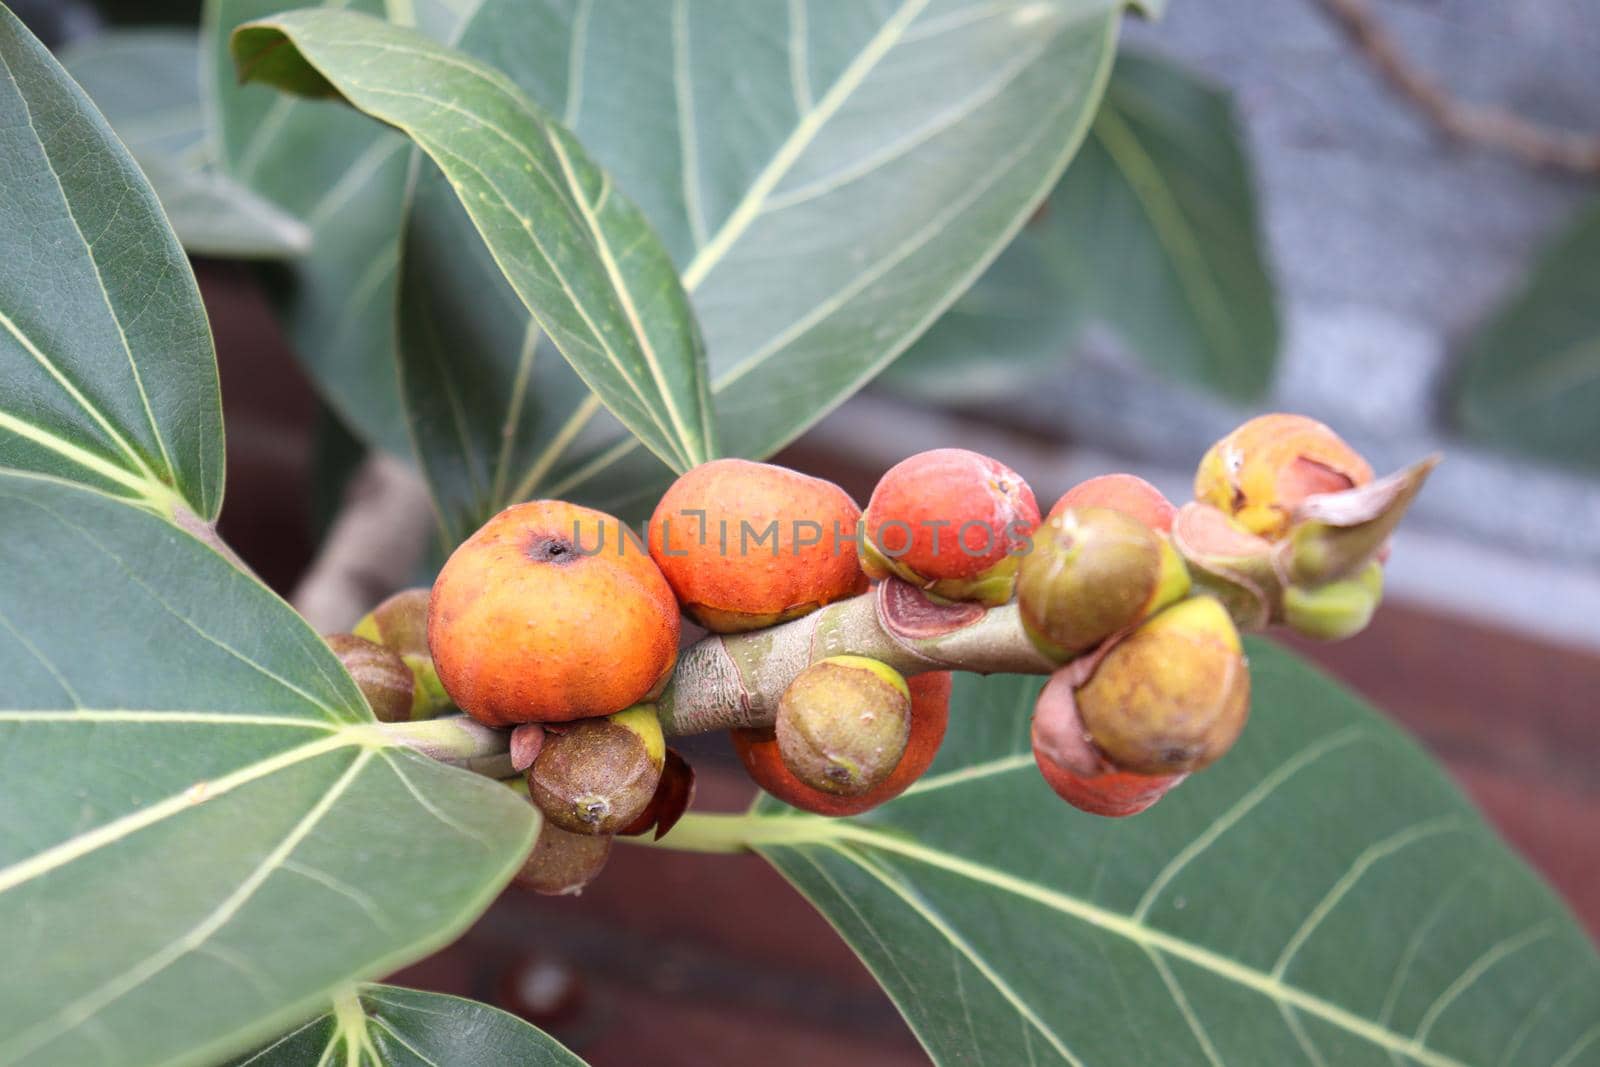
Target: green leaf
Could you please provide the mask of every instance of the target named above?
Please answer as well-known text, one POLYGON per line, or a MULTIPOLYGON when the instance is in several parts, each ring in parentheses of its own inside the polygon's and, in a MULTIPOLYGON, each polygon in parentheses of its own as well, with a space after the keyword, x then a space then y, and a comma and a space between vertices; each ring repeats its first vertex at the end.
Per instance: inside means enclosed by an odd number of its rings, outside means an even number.
POLYGON ((1464 355, 1455 403, 1456 415, 1464 432, 1475 439, 1594 473, 1600 473, 1600 322, 1600 204, 1595 203, 1545 251, 1521 290, 1485 324, 1464 355))
POLYGON ((679 470, 706 460, 714 450, 703 346, 672 263, 640 212, 587 157, 581 146, 502 75, 416 33, 357 15, 326 10, 285 14, 240 28, 233 37, 234 56, 245 77, 308 96, 339 94, 359 109, 404 131, 443 170, 514 289, 585 382, 652 451, 679 470))
MULTIPOLYGON (((501 70, 570 128, 643 209, 679 265, 705 334, 724 452, 761 458, 795 437, 891 361, 973 280, 1058 178, 1096 106, 1114 50, 1120 5, 1104 0, 1059 0, 969 5, 941 0, 869 5, 849 0, 748 0, 726 3, 526 5, 509 0, 486 0, 463 32, 461 49, 501 70)), ((425 467, 455 526, 468 528, 497 507, 529 494, 574 496, 619 512, 657 492, 669 473, 633 445, 529 331, 480 264, 462 265, 458 221, 431 207, 426 175, 405 253, 404 375, 425 467)))
POLYGON ((329 649, 282 601, 186 533, 158 518, 93 491, 33 476, 6 474, 0 485, 0 676, 7 680, 0 706, 0 929, 5 930, 7 965, 0 974, 0 1063, 13 1064, 211 1064, 304 1019, 342 985, 390 972, 450 940, 481 911, 527 852, 538 821, 531 807, 499 784, 391 745, 329 649))
MULTIPOLYGON (((323 397, 363 439, 400 457, 413 455, 396 373, 394 329, 400 226, 414 155, 404 138, 332 103, 299 101, 266 86, 240 84, 228 52, 229 34, 239 25, 285 8, 285 0, 208 0, 203 35, 205 87, 216 127, 210 131, 225 174, 311 227, 313 243, 308 254, 283 265, 281 311, 297 355, 323 397)), ((378 14, 386 8, 382 0, 349 0, 348 7, 378 14)), ((421 2, 419 15, 433 7, 421 2)))
POLYGON ((211 337, 193 275, 146 180, 92 103, 8 9, 0 8, 0 148, 5 160, 5 196, 0 198, 0 467, 34 471, 73 480, 137 500, 169 516, 180 507, 210 521, 220 510, 223 487, 223 443, 216 366, 211 337))
POLYGON ((178 158, 192 152, 205 153, 206 125, 199 89, 200 55, 197 33, 182 29, 112 29, 71 44, 58 55, 64 67, 98 106, 130 150, 178 158))
POLYGON ((446 1064, 452 1067, 582 1067, 583 1061, 550 1036, 514 1016, 484 1004, 452 996, 382 985, 365 985, 340 993, 332 1008, 253 1053, 238 1058, 230 1067, 304 1067, 311 1064, 348 1064, 358 1067, 421 1067, 446 1064))
POLYGON ((1580 1065, 1600 1063, 1600 958, 1560 902, 1499 840, 1430 759, 1380 716, 1276 646, 1250 643, 1254 691, 1252 720, 1235 750, 1142 815, 1117 821, 1077 813, 1048 791, 1030 756, 1029 718, 1040 680, 957 675, 950 734, 928 775, 899 799, 863 817, 836 821, 793 812, 768 798, 745 818, 689 817, 667 842, 749 841, 824 912, 885 986, 937 1062, 1102 1064, 1258 1064, 1580 1065))
POLYGON ((1227 94, 1166 61, 1124 52, 1089 138, 1037 221, 1029 225, 983 280, 888 374, 889 385, 950 400, 1014 389, 1062 364, 1074 335, 1092 320, 1108 324, 1139 357, 1166 374, 1244 401, 1259 398, 1271 384, 1280 337, 1274 287, 1268 272, 1243 132, 1227 94))
POLYGON ((127 30, 104 32, 61 53, 61 63, 97 105, 149 178, 182 245, 192 253, 238 258, 268 258, 296 255, 309 249, 312 235, 306 225, 217 171, 208 141, 200 95, 200 52, 196 33, 178 30, 127 30))

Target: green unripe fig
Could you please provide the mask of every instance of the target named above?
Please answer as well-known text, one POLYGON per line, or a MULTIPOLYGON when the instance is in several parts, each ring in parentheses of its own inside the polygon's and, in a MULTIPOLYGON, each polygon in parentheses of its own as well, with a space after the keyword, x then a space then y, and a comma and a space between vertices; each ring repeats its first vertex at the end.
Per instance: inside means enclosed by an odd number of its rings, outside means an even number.
POLYGON ((1075 694, 1077 706, 1090 740, 1117 769, 1147 775, 1168 775, 1194 771, 1209 765, 1229 749, 1242 731, 1249 709, 1249 675, 1238 633, 1224 606, 1209 596, 1198 596, 1181 601, 1149 619, 1110 649, 1089 679, 1075 694))
POLYGON ((396 592, 358 621, 352 632, 359 636, 396 652, 415 678, 414 698, 410 719, 417 720, 433 718, 454 706, 440 681, 427 642, 427 626, 430 591, 424 587, 396 592))
POLYGON ((414 699, 415 682, 412 673, 398 655, 389 649, 353 634, 340 633, 326 636, 325 640, 356 683, 377 719, 383 722, 397 722, 410 720, 414 699))
POLYGON ((554 825, 577 834, 615 834, 627 828, 645 812, 656 792, 665 759, 665 739, 653 705, 641 704, 609 716, 580 720, 559 726, 547 723, 543 743, 527 775, 530 796, 554 825))
POLYGON ((1187 594, 1190 580, 1184 564, 1165 537, 1124 513, 1103 507, 1070 507, 1057 512, 1035 532, 1031 550, 1022 558, 1016 587, 1019 610, 1026 631, 1041 652, 1062 663, 1187 594))
POLYGON ((814 663, 797 675, 780 698, 774 730, 782 762, 800 781, 816 789, 839 796, 855 796, 865 793, 889 777, 906 750, 911 724, 911 696, 905 678, 886 664, 862 656, 836 656, 814 663))
POLYGON ((1283 622, 1296 632, 1317 640, 1335 641, 1354 636, 1368 625, 1382 597, 1383 573, 1380 563, 1371 562, 1352 578, 1334 582, 1312 589, 1290 586, 1285 590, 1283 602, 1283 622))

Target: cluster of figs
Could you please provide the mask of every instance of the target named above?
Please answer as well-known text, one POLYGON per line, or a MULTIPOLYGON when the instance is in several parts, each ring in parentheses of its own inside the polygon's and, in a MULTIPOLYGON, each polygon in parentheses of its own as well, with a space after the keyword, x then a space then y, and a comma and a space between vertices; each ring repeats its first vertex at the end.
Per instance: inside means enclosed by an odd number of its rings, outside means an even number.
MULTIPOLYGON (((791 805, 825 816, 857 815, 902 793, 930 767, 947 729, 953 670, 989 671, 997 661, 1049 676, 1037 700, 1031 738, 1038 767, 1056 794, 1083 811, 1114 818, 1139 813, 1229 750, 1248 718, 1251 679, 1239 632, 1279 624, 1318 639, 1344 639, 1365 627, 1380 599, 1389 536, 1435 462, 1430 459, 1383 479, 1326 425, 1301 416, 1274 413, 1251 420, 1211 446, 1197 468, 1193 500, 1179 506, 1134 474, 1105 474, 1070 489, 1043 515, 1026 480, 996 459, 959 448, 936 449, 907 458, 883 474, 864 511, 836 484, 770 464, 725 458, 688 470, 663 495, 642 538, 613 516, 563 500, 517 504, 492 518, 453 552, 432 587, 398 593, 330 642, 383 722, 412 721, 457 712, 507 733, 509 781, 544 812, 544 827, 519 880, 542 893, 576 892, 601 869, 615 834, 667 833, 692 799, 693 773, 665 737, 688 729, 665 709, 692 702, 724 712, 691 728, 727 728, 741 762, 759 786, 791 805), (886 583, 969 618, 996 613, 984 645, 926 642, 888 656, 819 639, 775 640, 828 606, 874 596, 886 583)), ((870 650, 898 647, 891 633, 870 650)))

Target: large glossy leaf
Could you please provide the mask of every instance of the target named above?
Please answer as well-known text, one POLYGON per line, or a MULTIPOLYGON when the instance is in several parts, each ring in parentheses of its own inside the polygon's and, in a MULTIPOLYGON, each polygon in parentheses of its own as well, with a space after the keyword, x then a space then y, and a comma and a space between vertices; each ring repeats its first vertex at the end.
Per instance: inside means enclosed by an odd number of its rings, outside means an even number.
POLYGON ((545 1033, 514 1016, 484 1004, 452 996, 390 986, 366 985, 343 991, 328 1011, 235 1061, 229 1067, 302 1067, 325 1063, 364 1067, 499 1067, 582 1067, 583 1061, 545 1033))
POLYGON ((1279 341, 1279 326, 1243 135, 1227 95, 1169 63, 1124 52, 1087 142, 1038 217, 983 278, 890 373, 890 383, 923 394, 956 399, 1011 388, 1062 363, 1074 333, 1093 320, 1109 325, 1138 356, 1165 374, 1241 399, 1258 398, 1271 382, 1279 341))
POLYGON ((161 519, 91 490, 28 475, 0 474, 0 642, 0 925, 7 963, 0 975, 0 1062, 8 1064, 178 1064, 214 1062, 303 1019, 346 983, 384 974, 442 944, 476 916, 525 854, 537 825, 531 807, 494 782, 389 745, 333 654, 285 604, 197 540, 161 519))
POLYGON ((130 497, 168 515, 181 507, 208 521, 217 515, 223 492, 223 440, 214 351, 195 280, 147 181, 84 93, 8 10, 0 8, 0 156, 4 169, 4 195, 0 197, 0 467, 44 472, 130 497))
MULTIPOLYGON (((503 70, 543 107, 561 117, 647 214, 682 271, 706 336, 724 452, 763 457, 794 437, 882 368, 957 296, 1015 231, 1073 152, 1099 97, 1114 46, 1120 6, 1105 0, 996 3, 745 0, 628 6, 487 0, 463 32, 461 48, 503 70)), ((519 495, 573 495, 621 511, 658 493, 665 470, 635 446, 544 348, 494 283, 492 265, 461 263, 461 220, 429 208, 426 176, 407 245, 402 349, 408 395, 430 479, 460 528, 519 495)))
POLYGON ((310 247, 310 231, 303 223, 219 172, 214 163, 200 97, 200 55, 197 34, 188 30, 110 30, 71 47, 60 56, 63 65, 94 100, 148 177, 182 245, 192 253, 240 258, 275 257, 299 254, 310 247))
MULTIPOLYGON (((324 398, 363 439, 400 457, 413 454, 396 376, 394 327, 400 224, 414 154, 403 138, 333 103, 301 101, 264 86, 240 83, 227 50, 228 35, 240 24, 294 6, 279 0, 207 0, 203 33, 205 91, 212 105, 216 151, 228 176, 308 224, 314 241, 309 252, 284 266, 280 297, 284 320, 298 356, 324 398)), ((383 0, 329 0, 330 5, 381 14, 385 8, 383 0)), ((444 1, 411 4, 420 18, 444 1)))
POLYGON ((1470 345, 1464 358, 1456 401, 1456 414, 1464 431, 1477 439, 1592 472, 1600 471, 1600 289, 1600 206, 1597 202, 1550 246, 1520 292, 1495 314, 1470 345))
POLYGON ((1438 1067, 1600 1064, 1600 958, 1559 901, 1499 840, 1418 747, 1371 710, 1275 646, 1257 641, 1250 646, 1255 693, 1251 721, 1236 750, 1137 818, 1110 821, 1074 812, 1051 794, 1034 766, 1027 739, 1036 679, 957 677, 950 734, 928 775, 899 799, 865 817, 829 821, 764 800, 748 820, 690 816, 674 832, 684 844, 708 833, 750 841, 828 916, 881 980, 938 1063, 1062 1063, 1088 1067, 1196 1064, 1424 1065, 1438 1067))
POLYGON ((512 287, 583 380, 633 433, 665 461, 680 470, 707 459, 715 449, 702 343, 674 267, 640 211, 588 157, 576 140, 501 74, 409 30, 342 11, 288 13, 237 30, 233 50, 243 76, 304 95, 340 95, 361 110, 406 132, 445 174, 512 287))

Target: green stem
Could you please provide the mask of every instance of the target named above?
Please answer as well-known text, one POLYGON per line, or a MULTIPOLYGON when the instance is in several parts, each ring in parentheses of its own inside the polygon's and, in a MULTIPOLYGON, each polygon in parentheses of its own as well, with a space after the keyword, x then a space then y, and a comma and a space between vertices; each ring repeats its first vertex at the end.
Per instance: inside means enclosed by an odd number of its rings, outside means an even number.
POLYGON ((622 842, 685 852, 717 854, 741 853, 763 845, 797 845, 822 842, 842 836, 844 824, 840 821, 807 814, 784 815, 688 813, 659 841, 643 837, 621 837, 622 842))
POLYGON ((495 778, 505 778, 514 775, 509 752, 509 731, 489 728, 461 714, 423 721, 377 724, 376 729, 386 741, 411 748, 433 759, 495 778))

